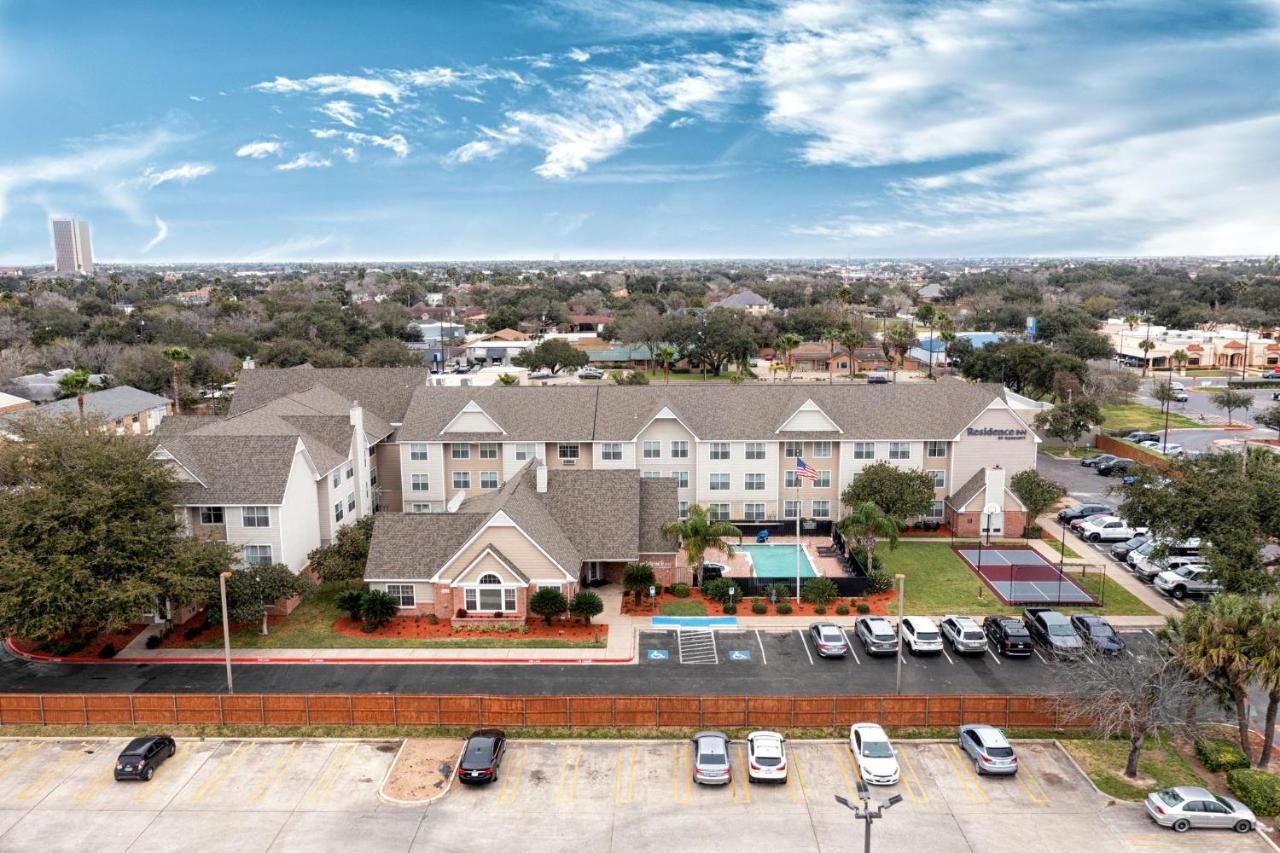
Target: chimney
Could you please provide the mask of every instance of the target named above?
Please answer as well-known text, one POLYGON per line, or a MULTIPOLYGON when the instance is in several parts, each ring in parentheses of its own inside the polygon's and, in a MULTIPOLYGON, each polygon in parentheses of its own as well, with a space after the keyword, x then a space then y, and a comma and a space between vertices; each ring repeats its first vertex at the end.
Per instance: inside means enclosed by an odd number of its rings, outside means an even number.
POLYGON ((349 413, 349 422, 352 428, 359 431, 358 439, 362 444, 364 441, 364 428, 363 411, 358 401, 352 401, 349 413))
POLYGON ((539 493, 546 493, 548 480, 547 467, 543 464, 539 464, 536 469, 536 491, 539 493))
POLYGON ((1006 483, 1006 472, 1001 466, 992 466, 984 469, 985 480, 986 500, 987 505, 995 504, 1003 508, 1006 483))
POLYGON ((252 356, 248 356, 243 359, 241 366, 241 369, 253 369, 257 366, 252 356))

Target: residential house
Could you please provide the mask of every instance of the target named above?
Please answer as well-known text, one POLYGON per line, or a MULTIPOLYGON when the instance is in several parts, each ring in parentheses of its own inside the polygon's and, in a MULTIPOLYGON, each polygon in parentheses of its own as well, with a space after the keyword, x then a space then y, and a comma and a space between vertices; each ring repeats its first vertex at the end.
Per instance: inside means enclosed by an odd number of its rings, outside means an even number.
POLYGON ((571 331, 589 333, 600 333, 608 323, 612 322, 613 316, 609 314, 570 314, 569 319, 571 331))
POLYGON ((751 290, 743 290, 718 300, 711 307, 739 310, 758 316, 774 313, 777 308, 768 300, 751 290))
MULTIPOLYGON (((43 373, 34 373, 13 378, 6 383, 8 392, 25 399, 37 402, 54 401, 61 395, 59 380, 73 372, 73 368, 62 368, 43 373)), ((94 374, 89 377, 89 385, 100 386, 106 383, 109 377, 104 374, 94 374)))
MULTIPOLYGON (((84 414, 105 421, 107 429, 119 435, 152 435, 172 409, 172 402, 167 398, 127 386, 117 387, 86 393, 84 397, 84 414)), ((5 422, 17 417, 34 416, 51 418, 79 414, 79 401, 75 396, 56 401, 45 403, 28 410, 20 410, 8 415, 0 415, 0 430, 5 422)))

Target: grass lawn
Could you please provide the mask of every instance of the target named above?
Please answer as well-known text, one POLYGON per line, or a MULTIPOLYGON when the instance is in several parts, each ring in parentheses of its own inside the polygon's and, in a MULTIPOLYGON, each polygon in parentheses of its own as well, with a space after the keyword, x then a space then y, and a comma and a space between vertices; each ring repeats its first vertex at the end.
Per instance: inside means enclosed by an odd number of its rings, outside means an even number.
MULTIPOLYGON (((332 630, 333 623, 343 615, 335 605, 336 589, 322 588, 306 598, 287 619, 273 627, 269 635, 263 636, 256 627, 233 631, 231 638, 232 648, 286 649, 307 648, 605 648, 607 641, 561 640, 550 638, 501 638, 478 635, 459 634, 460 639, 420 639, 385 637, 351 637, 332 630)), ((220 647, 222 643, 220 635, 197 646, 202 648, 220 647)))
POLYGON ((1128 755, 1128 743, 1124 740, 1064 739, 1061 743, 1101 791, 1110 796, 1123 800, 1140 801, 1153 790, 1180 785, 1202 785, 1206 783, 1169 742, 1162 739, 1149 739, 1140 753, 1138 779, 1131 780, 1122 775, 1128 755))
POLYGON ((1065 557, 1078 560, 1081 556, 1068 545, 1064 546, 1058 538, 1046 531, 1042 533, 1042 539, 1051 546, 1056 553, 1062 553, 1065 557))
MULTIPOLYGON (((693 372, 679 373, 672 371, 669 376, 670 382, 696 382, 703 381, 704 377, 701 371, 693 372)), ((651 384, 665 384, 662 369, 644 372, 651 384)), ((706 381, 723 383, 730 381, 731 371, 724 371, 718 376, 709 372, 705 376, 706 381)), ((748 381, 754 381, 756 377, 743 374, 748 381)))
POLYGON ((668 601, 662 603, 660 608, 661 616, 706 616, 707 612, 705 604, 702 600, 692 599, 668 601))
MULTIPOLYGON (((891 574, 901 573, 905 575, 905 611, 924 615, 955 613, 977 616, 1006 613, 1019 614, 1022 606, 1004 606, 986 584, 979 579, 950 548, 948 543, 900 541, 896 550, 890 551, 886 545, 879 545, 876 550, 885 571, 891 574)), ((1091 572, 1085 577, 1069 572, 1091 595, 1104 597, 1103 607, 1075 608, 1064 606, 1058 609, 1067 613, 1079 611, 1118 615, 1151 615, 1153 611, 1109 577, 1103 589, 1101 575, 1091 572)))
MULTIPOLYGON (((1165 416, 1158 408, 1139 404, 1128 405, 1107 405, 1100 407, 1104 418, 1102 427, 1107 430, 1154 431, 1163 430, 1165 423, 1165 416)), ((1203 423, 1175 412, 1169 416, 1169 428, 1205 428, 1203 423)))

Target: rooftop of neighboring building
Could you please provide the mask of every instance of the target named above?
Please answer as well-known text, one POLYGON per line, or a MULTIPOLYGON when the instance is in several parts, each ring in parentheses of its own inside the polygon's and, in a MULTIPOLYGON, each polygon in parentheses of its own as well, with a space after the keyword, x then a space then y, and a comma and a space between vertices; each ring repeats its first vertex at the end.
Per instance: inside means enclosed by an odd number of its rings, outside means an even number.
MULTIPOLYGON (((112 421, 138 414, 144 411, 168 407, 171 401, 167 398, 129 386, 119 386, 107 389, 84 394, 84 414, 112 421)), ((79 404, 76 397, 69 397, 1 417, 5 419, 27 416, 56 417, 63 415, 79 415, 79 404)))

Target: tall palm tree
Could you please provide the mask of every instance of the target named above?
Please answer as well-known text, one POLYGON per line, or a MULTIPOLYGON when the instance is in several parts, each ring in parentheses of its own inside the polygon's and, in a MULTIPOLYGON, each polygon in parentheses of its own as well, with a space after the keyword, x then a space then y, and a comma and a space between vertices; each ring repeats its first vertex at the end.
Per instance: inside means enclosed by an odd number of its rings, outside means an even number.
POLYGON ((863 334, 856 329, 849 327, 841 330, 839 337, 839 343, 846 348, 848 355, 848 368, 849 378, 852 379, 855 369, 854 353, 857 348, 862 347, 864 343, 863 334))
POLYGON ((654 353, 655 357, 661 362, 663 370, 665 384, 669 384, 669 375, 671 363, 676 359, 677 353, 676 349, 669 345, 664 344, 657 347, 654 353))
POLYGON ((938 335, 944 344, 944 358, 948 363, 949 368, 949 359, 948 354, 951 346, 958 338, 954 320, 948 314, 939 312, 935 319, 935 325, 938 331, 938 335))
POLYGON ((841 330, 837 325, 824 330, 821 335, 821 340, 825 341, 829 343, 828 371, 829 383, 834 383, 834 359, 835 349, 840 340, 841 330))
POLYGON ((902 520, 881 510, 874 502, 867 501, 854 506, 850 512, 837 522, 837 528, 847 541, 852 541, 864 550, 867 556, 867 569, 869 573, 874 567, 874 555, 877 539, 887 539, 890 550, 896 549, 899 533, 905 526, 902 520))
POLYGON ((1156 343, 1148 339, 1144 339, 1137 344, 1138 348, 1142 350, 1144 354, 1143 378, 1145 377, 1150 366, 1150 351, 1156 347, 1156 343))
POLYGON ((1256 677, 1258 684, 1267 690, 1268 699, 1263 728, 1263 748, 1257 766, 1264 768, 1268 766, 1272 755, 1277 713, 1280 709, 1280 602, 1273 601, 1262 615, 1251 637, 1252 655, 1258 673, 1256 677))
MULTIPOLYGON (((886 329, 884 341, 898 357, 898 366, 904 367, 906 354, 917 342, 913 332, 905 323, 899 322, 886 329)), ((898 368, 894 367, 894 378, 896 382, 898 368)))
POLYGON ((688 564, 692 570, 701 565, 705 552, 710 549, 716 549, 731 558, 735 555, 735 548, 726 540, 730 538, 741 539, 743 535, 740 529, 726 521, 711 521, 705 508, 697 504, 690 504, 687 518, 673 521, 663 525, 662 532, 665 537, 679 540, 688 564))
POLYGON ((776 351, 783 353, 787 371, 787 379, 791 380, 794 367, 791 355, 792 352, 803 343, 803 338, 799 335, 795 333, 787 333, 780 336, 777 341, 775 347, 776 351))
POLYGON ((190 352, 186 347, 178 346, 173 346, 163 349, 163 356, 171 362, 172 370, 172 382, 174 397, 174 408, 175 414, 181 414, 181 407, 179 389, 179 373, 181 364, 191 360, 190 352))
POLYGON ((84 396, 90 385, 90 374, 84 369, 75 369, 58 380, 59 390, 66 394, 74 394, 77 399, 79 418, 84 419, 84 396))
POLYGON ((1183 349, 1179 348, 1171 354, 1171 362, 1178 370, 1180 375, 1185 375, 1185 366, 1189 360, 1189 354, 1183 349))
POLYGON ((1128 327, 1131 332, 1134 330, 1139 321, 1139 317, 1132 313, 1128 313, 1123 317, 1123 321, 1128 327))
POLYGON ((929 351, 928 374, 929 378, 933 378, 933 354, 934 324, 937 317, 937 313, 934 307, 930 304, 926 303, 918 307, 915 313, 915 317, 929 328, 929 337, 930 347, 929 351))

